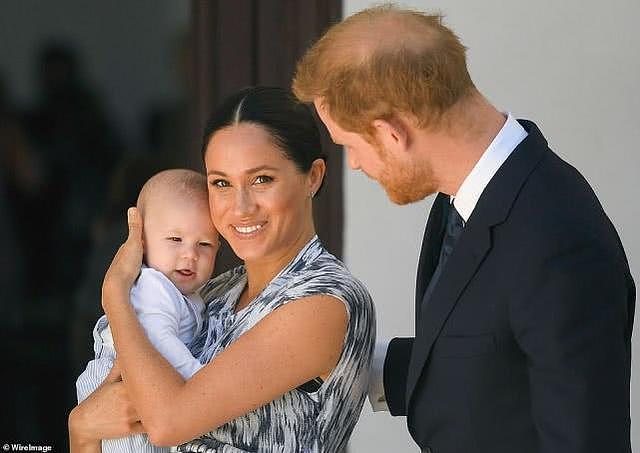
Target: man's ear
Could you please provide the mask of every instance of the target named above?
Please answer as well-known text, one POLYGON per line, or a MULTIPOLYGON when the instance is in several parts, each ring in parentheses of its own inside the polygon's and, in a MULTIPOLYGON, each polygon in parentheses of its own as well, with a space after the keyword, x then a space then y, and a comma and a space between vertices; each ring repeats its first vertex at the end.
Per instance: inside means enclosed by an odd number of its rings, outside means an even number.
POLYGON ((394 116, 388 119, 378 119, 373 121, 373 125, 375 129, 377 140, 383 145, 385 149, 401 151, 406 151, 409 147, 411 143, 411 132, 406 122, 396 116, 394 116))

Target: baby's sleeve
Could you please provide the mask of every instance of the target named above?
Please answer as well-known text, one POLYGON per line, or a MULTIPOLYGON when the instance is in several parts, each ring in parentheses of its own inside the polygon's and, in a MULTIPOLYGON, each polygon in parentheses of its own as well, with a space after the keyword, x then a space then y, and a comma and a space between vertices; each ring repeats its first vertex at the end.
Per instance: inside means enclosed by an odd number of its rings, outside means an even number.
POLYGON ((181 375, 184 379, 188 379, 202 368, 202 364, 194 357, 179 337, 179 327, 183 304, 187 303, 174 285, 162 273, 146 267, 141 273, 135 285, 131 290, 130 299, 139 320, 151 343, 160 353, 181 375))

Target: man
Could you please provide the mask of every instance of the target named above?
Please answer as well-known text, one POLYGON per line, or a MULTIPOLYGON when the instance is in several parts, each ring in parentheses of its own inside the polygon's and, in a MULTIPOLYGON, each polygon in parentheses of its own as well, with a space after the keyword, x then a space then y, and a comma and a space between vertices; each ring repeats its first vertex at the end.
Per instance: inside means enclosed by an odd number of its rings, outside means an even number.
POLYGON ((378 379, 374 364, 370 393, 375 405, 386 404, 392 415, 406 415, 409 431, 424 453, 630 452, 629 386, 630 382, 630 346, 636 291, 619 237, 586 180, 551 151, 536 124, 497 111, 474 86, 467 71, 465 49, 455 34, 441 23, 441 18, 385 6, 365 10, 332 27, 307 53, 299 64, 292 88, 300 100, 313 103, 335 142, 344 146, 350 166, 380 182, 393 202, 406 204, 437 193, 426 227, 417 273, 415 338, 397 338, 378 350, 385 368, 378 379))

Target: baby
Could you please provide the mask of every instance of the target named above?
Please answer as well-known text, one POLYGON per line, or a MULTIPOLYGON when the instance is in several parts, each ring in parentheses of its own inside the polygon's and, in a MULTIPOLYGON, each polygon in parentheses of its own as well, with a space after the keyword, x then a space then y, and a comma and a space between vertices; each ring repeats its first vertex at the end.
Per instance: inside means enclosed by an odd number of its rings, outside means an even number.
MULTIPOLYGON (((201 329, 204 304, 198 293, 199 288, 212 276, 218 244, 218 235, 210 219, 208 204, 206 177, 191 170, 174 169, 160 172, 147 181, 139 194, 137 205, 143 220, 144 265, 138 278, 130 293, 130 300, 151 343, 176 369, 187 380, 203 366, 193 357, 186 346, 201 329)), ((111 369, 115 355, 114 345, 107 319, 103 315, 98 321, 93 331, 95 359, 90 361, 76 382, 78 402, 82 401, 101 384, 111 369)), ((102 441, 102 453, 117 452, 166 452, 170 449, 152 446, 145 435, 135 435, 130 437, 102 441)))

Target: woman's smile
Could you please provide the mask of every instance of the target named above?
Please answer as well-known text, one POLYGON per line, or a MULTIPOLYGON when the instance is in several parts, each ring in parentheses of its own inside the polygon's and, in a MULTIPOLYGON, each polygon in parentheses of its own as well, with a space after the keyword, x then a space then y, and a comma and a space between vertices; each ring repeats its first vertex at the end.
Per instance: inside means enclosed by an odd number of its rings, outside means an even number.
POLYGON ((246 225, 232 225, 232 227, 236 233, 242 238, 252 238, 258 235, 262 230, 267 223, 266 221, 264 222, 257 223, 246 225))

